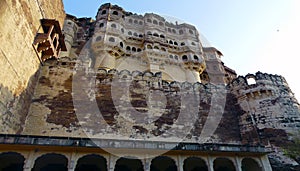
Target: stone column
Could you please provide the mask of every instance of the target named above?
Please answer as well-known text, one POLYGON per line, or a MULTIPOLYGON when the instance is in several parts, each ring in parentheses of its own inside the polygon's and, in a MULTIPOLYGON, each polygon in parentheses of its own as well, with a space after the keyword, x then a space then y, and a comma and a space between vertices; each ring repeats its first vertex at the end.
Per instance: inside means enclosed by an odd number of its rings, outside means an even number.
POLYGON ((116 162, 117 161, 117 157, 111 154, 109 156, 108 167, 108 171, 114 171, 116 162))
POLYGON ((213 158, 211 156, 207 156, 207 157, 208 171, 214 171, 213 164, 213 158))
POLYGON ((30 151, 30 152, 27 158, 25 159, 24 164, 23 170, 26 171, 31 171, 34 165, 35 159, 34 154, 35 152, 34 151, 30 151))
POLYGON ((268 158, 267 155, 265 155, 260 158, 262 165, 262 170, 265 171, 272 171, 272 167, 271 166, 268 158))
POLYGON ((239 157, 237 156, 235 156, 235 165, 236 171, 242 171, 241 166, 241 161, 239 157))
POLYGON ((151 159, 150 158, 146 158, 145 160, 144 158, 144 164, 143 162, 144 166, 143 164, 144 168, 144 171, 150 171, 151 159))
POLYGON ((77 159, 76 154, 77 153, 73 152, 70 154, 70 158, 68 164, 68 171, 74 171, 76 167, 77 163, 77 159))
POLYGON ((176 170, 183 171, 183 167, 184 163, 183 164, 184 161, 181 155, 178 155, 178 169, 176 170))

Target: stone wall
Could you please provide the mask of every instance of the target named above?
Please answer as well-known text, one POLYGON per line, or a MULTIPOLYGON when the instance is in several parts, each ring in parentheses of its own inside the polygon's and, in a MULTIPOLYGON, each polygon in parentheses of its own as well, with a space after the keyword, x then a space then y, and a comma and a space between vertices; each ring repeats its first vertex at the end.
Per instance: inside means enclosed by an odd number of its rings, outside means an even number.
POLYGON ((56 19, 63 23, 65 15, 62 2, 61 0, 50 1, 44 0, 31 0, 27 1, 23 0, 2 0, 0 3, 0 40, 1 44, 0 51, 0 64, 2 68, 2 72, 0 74, 0 117, 1 133, 15 133, 22 129, 22 125, 26 117, 30 102, 30 97, 33 91, 37 77, 40 64, 32 46, 34 38, 40 26, 40 19, 47 18, 56 19))
POLYGON ((102 69, 93 72, 89 68, 77 67, 82 65, 77 61, 70 58, 61 58, 59 62, 55 61, 49 61, 41 68, 41 72, 25 127, 22 134, 35 135, 81 137, 87 136, 100 138, 104 138, 129 139, 127 138, 167 141, 173 141, 184 140, 190 142, 208 142, 234 144, 240 144, 240 139, 238 119, 238 115, 243 112, 237 103, 237 99, 228 91, 218 92, 219 87, 211 84, 191 83, 168 82, 161 80, 161 73, 141 72, 135 71, 135 72, 111 70, 107 71, 102 69), (203 130, 214 130, 209 134, 203 130), (218 108, 223 106, 224 113, 218 108), (202 134, 207 136, 201 137, 202 134), (223 99, 215 98, 222 97, 223 99))

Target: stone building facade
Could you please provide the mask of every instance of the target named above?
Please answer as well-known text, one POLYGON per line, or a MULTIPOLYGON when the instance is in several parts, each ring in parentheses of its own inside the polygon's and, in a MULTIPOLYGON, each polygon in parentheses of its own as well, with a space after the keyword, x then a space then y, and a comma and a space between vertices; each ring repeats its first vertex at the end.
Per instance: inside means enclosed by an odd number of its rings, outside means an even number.
POLYGON ((25 2, 18 0, 0 2, 1 21, 6 21, 8 15, 14 21, 18 18, 25 18, 24 27, 13 22, 9 28, 0 27, 0 40, 9 40, 1 49, 3 67, 17 76, 5 73, 0 74, 1 91, 0 170, 116 170, 206 170, 211 171, 230 170, 270 171, 268 170, 296 169, 299 165, 296 158, 284 155, 285 147, 295 145, 295 139, 299 133, 300 121, 299 105, 283 76, 263 73, 259 72, 245 76, 237 76, 234 70, 224 65, 221 59, 222 53, 216 48, 203 45, 197 29, 189 24, 172 22, 156 14, 150 13, 139 15, 126 11, 117 5, 107 4, 101 5, 95 18, 79 18, 64 14, 62 1, 50 3, 39 0, 25 2), (18 41, 25 43, 22 47, 11 45, 18 41), (14 38, 10 38, 14 30, 17 30, 14 38), (52 4, 59 6, 53 10, 52 4), (22 49, 22 54, 14 49, 22 49), (21 86, 14 82, 22 82, 21 86), (21 60, 15 57, 21 55, 21 60), (64 31, 61 35, 60 28, 64 31))

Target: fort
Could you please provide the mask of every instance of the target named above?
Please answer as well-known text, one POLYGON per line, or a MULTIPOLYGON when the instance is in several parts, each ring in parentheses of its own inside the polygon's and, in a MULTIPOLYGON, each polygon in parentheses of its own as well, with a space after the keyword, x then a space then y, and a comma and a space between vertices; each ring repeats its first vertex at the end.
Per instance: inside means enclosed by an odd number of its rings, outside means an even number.
POLYGON ((0 62, 4 72, 0 73, 0 170, 65 170, 74 171, 88 170, 198 170, 217 171, 221 170, 240 171, 299 170, 299 149, 300 109, 297 101, 283 76, 259 72, 238 77, 236 72, 224 64, 221 59, 223 55, 218 49, 204 45, 195 26, 184 23, 174 23, 157 14, 147 13, 143 15, 133 14, 116 5, 103 3, 99 8, 95 19, 89 18, 80 18, 64 13, 62 0, 50 2, 39 0, 35 1, 5 0, 0 3, 0 39, 1 43, 0 62))

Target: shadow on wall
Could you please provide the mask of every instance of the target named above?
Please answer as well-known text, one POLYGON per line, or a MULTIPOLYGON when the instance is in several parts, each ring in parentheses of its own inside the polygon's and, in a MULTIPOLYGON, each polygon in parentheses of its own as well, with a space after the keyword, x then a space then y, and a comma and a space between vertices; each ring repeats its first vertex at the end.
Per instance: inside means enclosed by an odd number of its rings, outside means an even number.
POLYGON ((31 102, 31 99, 34 93, 34 91, 39 74, 39 68, 38 70, 35 74, 31 76, 25 89, 18 95, 13 94, 6 86, 5 88, 1 82, 0 85, 0 133, 5 134, 18 134, 22 131, 24 123, 28 113, 31 102))

